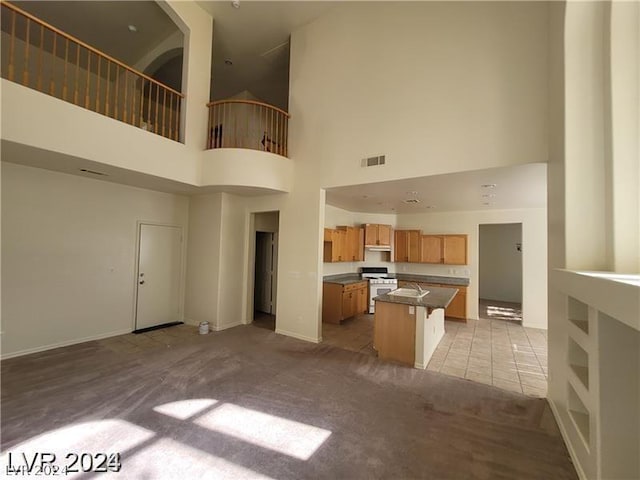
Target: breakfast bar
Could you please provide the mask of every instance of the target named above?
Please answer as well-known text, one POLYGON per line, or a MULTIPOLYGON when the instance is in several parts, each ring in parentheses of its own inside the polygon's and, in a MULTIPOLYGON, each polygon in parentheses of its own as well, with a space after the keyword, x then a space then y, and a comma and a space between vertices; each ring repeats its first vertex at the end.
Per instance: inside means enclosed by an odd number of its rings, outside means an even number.
POLYGON ((373 345, 381 359, 388 360, 410 365, 416 368, 425 369, 438 344, 444 335, 444 310, 456 296, 458 289, 454 288, 430 287, 426 290, 422 290, 418 288, 401 288, 379 296, 375 298, 374 337, 373 345))

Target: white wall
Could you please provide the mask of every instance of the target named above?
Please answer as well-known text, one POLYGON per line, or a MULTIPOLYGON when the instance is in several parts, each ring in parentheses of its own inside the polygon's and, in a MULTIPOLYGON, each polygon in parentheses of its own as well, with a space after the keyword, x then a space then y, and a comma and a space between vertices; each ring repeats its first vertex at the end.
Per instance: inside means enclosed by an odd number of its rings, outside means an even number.
POLYGON ((571 2, 552 4, 550 8, 550 124, 551 130, 548 201, 549 211, 549 366, 548 399, 580 478, 638 478, 640 467, 637 453, 640 442, 640 420, 638 413, 640 366, 638 359, 640 305, 636 274, 636 285, 624 284, 619 273, 638 272, 639 247, 638 242, 639 161, 637 153, 640 104, 638 94, 640 11, 637 2, 571 2), (581 389, 569 363, 569 338, 577 341, 588 354, 589 386, 581 389), (570 415, 569 385, 573 385, 588 413, 589 435, 583 437, 570 415), (588 332, 581 331, 570 319, 582 316, 589 324, 588 332), (570 307, 569 296, 584 304, 584 311, 570 307), (583 274, 577 269, 598 270, 595 274, 583 274))
POLYGON ((243 298, 245 274, 244 264, 245 212, 244 199, 227 193, 215 193, 192 197, 190 208, 188 264, 187 269, 187 291, 185 301, 185 317, 188 322, 194 324, 207 320, 213 330, 220 330, 241 324, 243 320, 243 298))
POLYGON ((142 221, 179 225, 186 231, 188 216, 188 201, 186 197, 162 193, 2 162, 2 333, 2 356, 14 355, 132 331, 134 327, 134 304, 137 222, 142 221))
POLYGON ((205 321, 209 322, 212 327, 216 327, 219 298, 219 282, 222 212, 222 193, 218 194, 191 196, 189 207, 189 224, 187 270, 185 302, 185 322, 196 324, 205 321))
POLYGON ((268 232, 277 233, 279 230, 279 216, 278 212, 262 212, 255 215, 254 233, 258 231, 264 232, 268 232))
POLYGON ((517 244, 522 244, 522 226, 518 224, 494 224, 492 225, 480 225, 479 230, 479 297, 485 299, 519 303, 522 301, 522 252, 516 248, 517 244))
POLYGON ((398 215, 397 228, 419 228, 426 234, 468 234, 468 266, 414 264, 406 263, 398 264, 395 271, 420 274, 446 275, 468 277, 470 281, 467 294, 468 314, 470 318, 478 318, 479 280, 479 224, 522 223, 522 239, 523 249, 522 260, 523 294, 522 298, 523 318, 523 325, 529 327, 547 329, 547 276, 546 213, 546 209, 523 209, 519 210, 501 210, 450 212, 426 214, 398 215))
POLYGON ((291 40, 290 103, 293 122, 299 114, 304 120, 300 131, 301 153, 322 165, 321 187, 356 184, 525 163, 547 161, 547 3, 540 2, 344 2, 305 27, 293 32, 291 40), (376 154, 386 154, 387 166, 361 169, 360 159, 376 154))

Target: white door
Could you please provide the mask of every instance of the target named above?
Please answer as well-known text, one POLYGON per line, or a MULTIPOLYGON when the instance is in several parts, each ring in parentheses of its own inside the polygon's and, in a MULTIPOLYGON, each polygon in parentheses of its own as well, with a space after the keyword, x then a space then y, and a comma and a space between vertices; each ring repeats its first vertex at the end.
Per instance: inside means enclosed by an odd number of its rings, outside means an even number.
POLYGON ((273 314, 273 304, 272 300, 273 292, 274 270, 274 234, 265 232, 257 232, 256 239, 256 262, 255 293, 255 310, 273 314))
POLYGON ((136 330, 173 322, 180 321, 180 284, 182 269, 182 232, 180 227, 141 224, 139 232, 139 251, 137 289, 136 330))

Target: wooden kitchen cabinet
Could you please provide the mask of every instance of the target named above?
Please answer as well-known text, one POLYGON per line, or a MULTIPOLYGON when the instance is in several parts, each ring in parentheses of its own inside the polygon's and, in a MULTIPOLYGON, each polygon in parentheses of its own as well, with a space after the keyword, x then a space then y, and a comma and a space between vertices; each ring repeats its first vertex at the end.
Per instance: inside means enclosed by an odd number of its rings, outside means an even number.
POLYGON ((418 230, 396 230, 394 233, 394 261, 399 262, 420 262, 421 254, 421 232, 418 230))
POLYGON ((325 229, 324 236, 324 262, 337 262, 346 261, 346 246, 347 240, 346 231, 335 229, 325 229))
POLYGON ((422 235, 420 240, 421 244, 420 249, 421 251, 420 262, 423 263, 461 265, 467 265, 467 235, 459 235, 454 234, 450 235, 422 235))
POLYGON ((391 225, 379 224, 364 224, 364 242, 365 246, 391 246, 391 237, 392 229, 391 225))
POLYGON ((467 265, 467 235, 443 235, 443 264, 462 265, 467 265))
POLYGON ((443 263, 443 237, 435 235, 422 235, 421 240, 421 252, 420 263, 443 263))
POLYGON ((335 229, 324 229, 324 262, 341 262, 364 261, 364 232, 363 228, 340 226, 335 229))
POLYGON ((458 320, 466 322, 467 318, 467 287, 465 286, 438 284, 418 282, 412 282, 404 280, 401 280, 397 282, 399 288, 414 288, 415 284, 417 284, 422 288, 429 291, 429 287, 456 288, 458 292, 445 310, 445 317, 451 320, 458 320))
POLYGON ((467 316, 467 288, 462 286, 455 286, 458 290, 458 292, 450 304, 445 310, 445 316, 451 318, 462 320, 466 322, 467 316))
POLYGON ((344 230, 346 233, 346 240, 343 261, 364 261, 364 229, 355 227, 337 227, 338 230, 344 230))
POLYGON ((323 305, 322 316, 323 322, 339 324, 343 320, 368 311, 368 281, 363 281, 345 285, 327 282, 323 283, 323 305))

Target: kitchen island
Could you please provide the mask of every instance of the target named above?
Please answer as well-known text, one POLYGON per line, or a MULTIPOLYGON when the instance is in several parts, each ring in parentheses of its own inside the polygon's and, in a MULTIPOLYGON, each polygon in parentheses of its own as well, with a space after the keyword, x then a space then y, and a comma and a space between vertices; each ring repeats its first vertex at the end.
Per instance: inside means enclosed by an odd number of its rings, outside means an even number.
POLYGON ((444 310, 452 301, 458 290, 454 288, 428 287, 428 293, 421 297, 415 296, 403 296, 390 293, 375 297, 374 338, 373 347, 377 350, 379 358, 406 364, 416 368, 425 369, 438 344, 444 335, 444 310))

